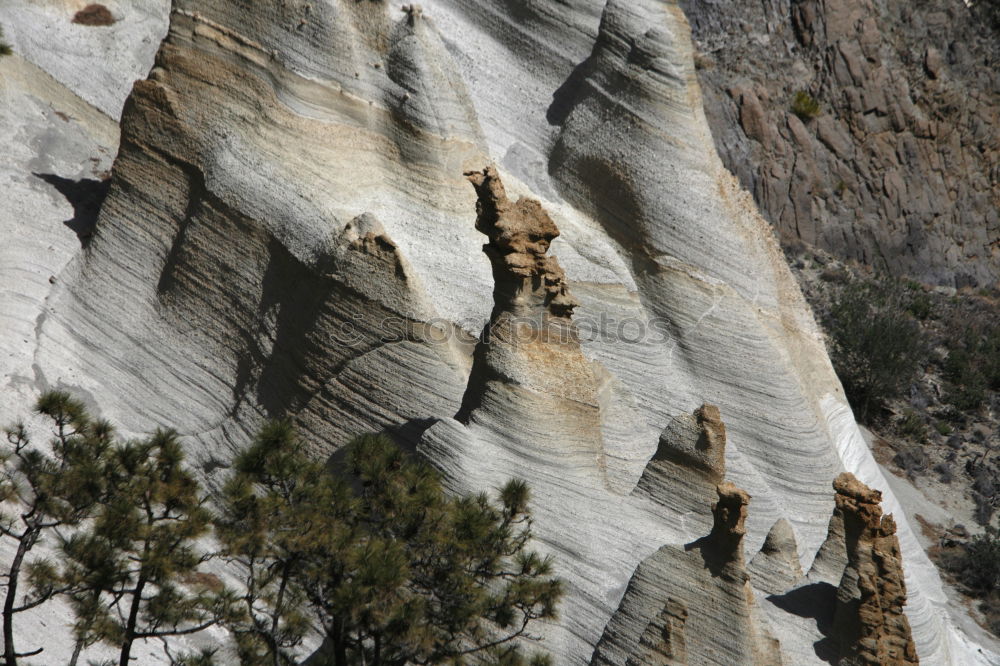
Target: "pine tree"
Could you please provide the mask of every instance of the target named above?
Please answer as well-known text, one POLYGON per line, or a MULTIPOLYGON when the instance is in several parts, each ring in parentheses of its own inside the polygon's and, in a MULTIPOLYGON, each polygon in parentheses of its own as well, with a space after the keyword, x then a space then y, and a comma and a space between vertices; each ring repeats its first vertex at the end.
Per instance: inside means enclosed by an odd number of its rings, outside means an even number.
MULTIPOLYGON (((49 443, 51 455, 33 446, 25 426, 20 423, 5 430, 8 449, 2 452, 3 471, 0 480, 0 500, 16 507, 14 515, 0 516, 0 534, 17 542, 17 547, 6 576, 5 596, 2 614, 4 658, 5 666, 15 666, 17 657, 40 653, 41 649, 22 655, 16 653, 13 622, 15 614, 37 607, 61 591, 60 586, 50 583, 33 586, 32 594, 17 602, 18 587, 26 556, 47 532, 57 528, 77 525, 89 515, 105 493, 104 464, 112 439, 112 429, 106 421, 91 420, 82 404, 64 392, 50 391, 40 396, 35 406, 36 411, 50 418, 54 428, 54 436, 49 443)), ((44 560, 32 566, 44 568, 44 560)))
MULTIPOLYGON (((528 632, 536 620, 554 617, 562 592, 560 580, 551 577, 551 561, 525 549, 532 537, 527 485, 513 480, 502 488, 496 505, 485 494, 459 498, 446 497, 436 473, 428 465, 412 461, 389 440, 380 436, 361 436, 347 447, 345 461, 332 472, 308 461, 289 423, 270 424, 237 460, 235 475, 227 486, 223 516, 218 534, 230 556, 239 556, 246 567, 252 553, 256 563, 248 571, 246 604, 253 605, 254 631, 257 653, 245 663, 285 664, 283 650, 297 643, 297 598, 303 598, 324 630, 329 662, 333 666, 462 663, 469 659, 511 666, 529 663, 519 644, 536 637, 528 632)), ((534 655, 530 664, 548 663, 542 655, 534 655)))
POLYGON ((345 514, 351 510, 351 498, 322 465, 307 460, 288 421, 270 423, 260 431, 251 447, 236 458, 234 465, 236 472, 224 487, 222 509, 216 525, 216 533, 222 546, 220 554, 244 571, 244 592, 241 601, 246 613, 228 627, 234 634, 241 663, 250 666, 284 666, 295 662, 290 650, 299 645, 310 627, 302 589, 296 582, 315 546, 312 542, 320 531, 336 522, 346 524, 345 514))
POLYGON ((174 431, 161 429, 147 440, 120 444, 113 449, 108 474, 111 493, 85 529, 79 530, 62 543, 63 564, 52 576, 66 588, 77 617, 76 632, 79 648, 100 641, 120 645, 119 666, 127 666, 135 640, 159 639, 196 633, 233 616, 233 597, 221 584, 199 583, 195 575, 198 566, 208 558, 196 548, 196 541, 210 530, 212 517, 197 479, 185 468, 183 452, 174 431))

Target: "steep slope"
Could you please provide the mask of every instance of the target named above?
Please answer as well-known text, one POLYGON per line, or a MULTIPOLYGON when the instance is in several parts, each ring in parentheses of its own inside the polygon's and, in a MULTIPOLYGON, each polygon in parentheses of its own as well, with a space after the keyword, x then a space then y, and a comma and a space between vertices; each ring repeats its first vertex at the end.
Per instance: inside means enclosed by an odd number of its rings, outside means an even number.
MULTIPOLYGON (((509 3, 426 2, 422 12, 348 0, 248 4, 234 0, 175 0, 170 27, 149 77, 136 85, 122 115, 122 141, 95 234, 73 259, 20 319, 34 322, 31 357, 19 357, 2 374, 26 394, 46 376, 93 396, 125 430, 141 431, 159 423, 179 426, 211 482, 232 449, 265 417, 291 413, 322 455, 361 429, 388 429, 421 446, 456 491, 484 490, 517 475, 533 487, 542 547, 554 555, 569 592, 560 623, 547 629, 548 645, 564 663, 588 664, 640 564, 665 546, 676 548, 705 537, 712 525, 708 504, 663 492, 652 479, 682 434, 727 424, 726 478, 751 495, 739 559, 752 559, 777 521, 788 521, 804 569, 824 541, 834 501, 829 482, 845 468, 883 492, 886 510, 902 516, 855 426, 814 324, 765 220, 718 159, 702 109, 686 19, 678 6, 653 0, 509 3), (521 340, 518 325, 545 336, 521 340), (690 417, 706 401, 719 407, 690 417)), ((988 663, 949 622, 939 579, 902 519, 898 527, 914 641, 924 663, 988 663)), ((812 663, 819 658, 809 648, 785 653, 791 663, 812 663)))
POLYGON ((1000 83, 1000 34, 960 0, 932 0, 916 3, 881 2, 874 0, 804 0, 800 2, 685 0, 681 3, 692 22, 706 111, 722 160, 754 196, 763 213, 786 241, 799 240, 822 248, 840 258, 854 260, 897 275, 908 275, 937 285, 992 287, 1000 280, 1000 83), (818 102, 816 118, 799 117, 792 110, 796 94, 802 90, 818 102))

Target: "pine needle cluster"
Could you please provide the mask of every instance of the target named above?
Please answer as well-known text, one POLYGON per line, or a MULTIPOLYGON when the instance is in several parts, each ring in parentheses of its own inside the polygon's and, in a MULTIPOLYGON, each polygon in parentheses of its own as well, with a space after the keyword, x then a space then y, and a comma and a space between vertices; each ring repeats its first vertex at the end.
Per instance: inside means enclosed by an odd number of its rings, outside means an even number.
POLYGON ((4 605, 2 613, 3 659, 6 666, 16 666, 17 657, 41 653, 41 648, 19 655, 15 645, 14 618, 16 614, 33 609, 66 589, 55 579, 35 579, 37 573, 50 568, 45 561, 29 566, 24 558, 47 534, 57 529, 79 526, 108 494, 103 461, 112 444, 112 430, 108 422, 90 419, 82 405, 64 392, 52 391, 41 396, 35 406, 38 413, 49 418, 54 432, 46 447, 35 447, 23 422, 4 430, 7 447, 0 453, 0 500, 4 509, 0 516, 0 535, 15 541, 18 547, 6 573, 4 605), (22 574, 27 571, 34 583, 30 593, 18 600, 18 590, 22 574))
POLYGON ((189 634, 230 619, 234 605, 233 595, 225 589, 203 589, 185 582, 207 556, 196 550, 197 539, 211 532, 212 518, 199 484, 184 464, 184 456, 175 432, 162 429, 146 440, 120 442, 108 422, 91 418, 81 402, 58 390, 40 396, 35 410, 50 419, 53 435, 46 450, 33 445, 23 423, 7 429, 0 488, 0 498, 9 512, 0 523, 0 534, 19 544, 6 576, 3 621, 5 666, 16 666, 18 657, 38 654, 41 649, 19 654, 14 644, 14 616, 60 595, 67 599, 75 613, 75 648, 69 664, 75 666, 84 648, 100 641, 120 647, 119 664, 128 665, 134 641, 189 634), (59 556, 25 563, 25 555, 49 534, 59 556), (22 573, 26 571, 31 591, 18 600, 18 587, 22 573))
POLYGON ((298 662, 305 637, 319 632, 325 642, 309 663, 318 665, 491 664, 506 666, 540 666, 550 662, 546 655, 527 651, 537 636, 537 621, 555 618, 563 591, 548 559, 527 548, 533 536, 527 485, 512 479, 492 498, 487 495, 447 496, 434 469, 404 453, 385 436, 367 435, 353 440, 330 465, 311 460, 289 421, 269 422, 235 459, 231 475, 213 502, 188 467, 177 432, 161 429, 146 439, 121 441, 107 422, 90 418, 81 402, 54 390, 40 397, 35 410, 49 420, 52 434, 46 446, 35 446, 22 423, 7 429, 0 464, 0 535, 17 543, 7 570, 2 615, 3 666, 16 666, 19 657, 37 655, 43 648, 17 653, 14 617, 59 596, 74 610, 72 666, 90 646, 101 643, 118 647, 118 666, 129 665, 137 642, 159 639, 172 665, 213 666, 216 649, 172 655, 171 639, 218 626, 229 630, 237 659, 246 666, 288 666, 298 662), (212 558, 224 559, 242 580, 232 589, 202 568, 212 558), (49 557, 26 559, 35 546, 47 541, 49 557), (27 577, 27 594, 17 592, 27 577))
POLYGON ((275 422, 264 428, 253 445, 236 460, 235 473, 225 490, 225 507, 218 525, 225 554, 245 566, 249 623, 237 629, 245 664, 290 664, 287 650, 301 639, 308 621, 301 613, 306 607, 325 633, 325 663, 335 666, 360 663, 373 665, 493 663, 511 665, 548 663, 543 655, 524 655, 523 643, 538 638, 529 632, 535 620, 554 618, 562 592, 561 582, 552 576, 552 562, 527 549, 531 536, 528 487, 518 480, 504 485, 495 504, 485 494, 456 498, 447 497, 434 470, 409 458, 386 437, 367 435, 350 442, 332 474, 322 464, 309 462, 289 422, 275 422))

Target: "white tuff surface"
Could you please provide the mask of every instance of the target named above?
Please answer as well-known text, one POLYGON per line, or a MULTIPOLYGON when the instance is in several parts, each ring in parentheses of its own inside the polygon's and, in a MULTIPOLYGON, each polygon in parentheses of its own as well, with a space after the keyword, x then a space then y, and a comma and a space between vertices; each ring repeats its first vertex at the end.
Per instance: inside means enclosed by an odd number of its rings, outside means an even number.
MULTIPOLYGON (((822 542, 833 506, 832 479, 845 468, 884 493, 886 510, 897 515, 909 596, 907 611, 923 664, 997 664, 954 626, 940 583, 855 425, 817 329, 768 226, 716 157, 701 107, 686 21, 677 6, 657 0, 592 0, 501 3, 429 0, 414 27, 397 7, 341 0, 276 3, 176 0, 161 65, 124 115, 124 141, 95 239, 86 253, 63 223, 74 212, 33 170, 75 180, 106 170, 118 144, 114 124, 133 79, 144 77, 168 12, 162 2, 107 3, 122 20, 111 28, 86 28, 67 21, 77 3, 9 1, 1 18, 15 49, 50 75, 19 58, 0 59, 0 133, 11 153, 1 166, 11 195, 0 201, 0 377, 6 394, 0 412, 6 421, 23 411, 40 388, 62 385, 77 390, 128 433, 167 423, 181 429, 200 463, 225 458, 264 417, 289 409, 325 451, 360 429, 434 423, 422 438, 456 491, 487 489, 516 474, 531 483, 542 547, 553 553, 570 591, 550 641, 560 663, 586 664, 638 563, 665 544, 683 545, 701 536, 702 523, 628 497, 669 420, 706 402, 719 405, 729 433, 727 478, 752 494, 745 547, 749 561, 779 517, 790 521, 805 570, 822 542), (539 197, 563 233, 551 249, 567 271, 582 326, 659 322, 656 334, 631 343, 601 335, 582 346, 595 365, 601 432, 582 432, 572 414, 533 388, 481 407, 467 426, 454 420, 471 368, 471 343, 491 310, 492 276, 473 223, 475 198, 461 171, 497 163, 511 193, 539 197), (603 468, 580 462, 595 444, 603 448, 603 468), (361 244, 367 230, 395 245, 361 244), (436 332, 452 334, 447 344, 434 343, 436 332), (345 325, 361 333, 344 341, 345 325)), ((785 663, 817 663, 796 617, 769 608, 772 629, 785 645, 785 663)))

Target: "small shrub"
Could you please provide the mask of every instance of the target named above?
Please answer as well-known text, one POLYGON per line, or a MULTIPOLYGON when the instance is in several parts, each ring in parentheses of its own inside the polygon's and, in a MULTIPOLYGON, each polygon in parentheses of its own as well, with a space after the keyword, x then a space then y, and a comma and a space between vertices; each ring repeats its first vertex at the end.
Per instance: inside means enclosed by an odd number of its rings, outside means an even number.
POLYGON ((899 283, 889 280, 875 280, 848 285, 833 302, 828 319, 828 330, 831 337, 833 363, 857 418, 868 423, 874 408, 899 395, 902 388, 910 384, 918 371, 926 353, 918 324, 906 309, 909 297, 899 283))
POLYGON ((987 527, 985 532, 976 536, 970 541, 964 545, 964 555, 961 561, 960 580, 971 592, 989 592, 1000 588, 1000 532, 995 528, 987 527))
POLYGON ((986 621, 986 628, 996 636, 1000 636, 1000 591, 994 590, 980 603, 980 611, 984 614, 986 621))
POLYGON ((952 405, 947 405, 938 413, 942 419, 959 427, 963 426, 966 421, 966 415, 962 412, 952 405))
POLYGON ((923 292, 918 286, 916 289, 910 287, 911 299, 907 309, 913 316, 920 320, 925 320, 932 316, 933 312, 933 303, 929 294, 923 292))
POLYGON ((975 536, 971 540, 951 542, 950 546, 941 550, 939 561, 942 566, 953 574, 967 593, 979 601, 979 609, 984 615, 986 628, 994 634, 1000 637, 1000 532, 995 528, 987 527, 985 533, 975 536))
POLYGON ((975 505, 974 516, 980 525, 989 525, 1000 500, 1000 479, 992 466, 968 460, 966 464, 966 472, 973 479, 972 490, 972 497, 975 505))
POLYGON ((946 463, 939 463, 934 467, 934 471, 939 475, 939 482, 946 484, 950 484, 954 479, 954 474, 952 468, 946 463))
POLYGON ((994 28, 995 30, 1000 31, 1000 0, 977 0, 969 4, 970 7, 980 20, 994 28))
POLYGON ((828 267, 820 275, 820 279, 826 282, 836 284, 846 284, 850 282, 851 276, 844 268, 840 268, 828 267))
POLYGON ((896 430, 901 436, 919 441, 923 440, 926 434, 926 426, 923 420, 915 410, 906 409, 897 425, 896 430))
POLYGON ((77 24, 96 27, 109 26, 117 22, 108 8, 101 4, 89 4, 75 14, 72 22, 77 24))
POLYGON ((1000 390, 1000 328, 990 323, 974 322, 957 335, 951 336, 949 353, 944 364, 944 373, 949 382, 948 399, 956 407, 961 410, 975 410, 987 400, 989 390, 1000 390))
POLYGON ((928 462, 928 458, 920 446, 911 446, 897 453, 892 459, 894 464, 906 473, 908 477, 912 478, 917 476, 927 469, 928 462))
POLYGON ((947 436, 951 434, 952 428, 947 422, 943 421, 935 421, 935 428, 938 433, 943 436, 947 436))
POLYGON ((821 114, 819 102, 806 91, 800 90, 794 96, 791 106, 791 111, 801 119, 806 121, 814 118, 821 114))
POLYGON ((985 402, 987 395, 984 384, 980 381, 981 377, 976 373, 971 373, 948 391, 947 397, 956 408, 965 411, 972 411, 977 409, 985 402))

